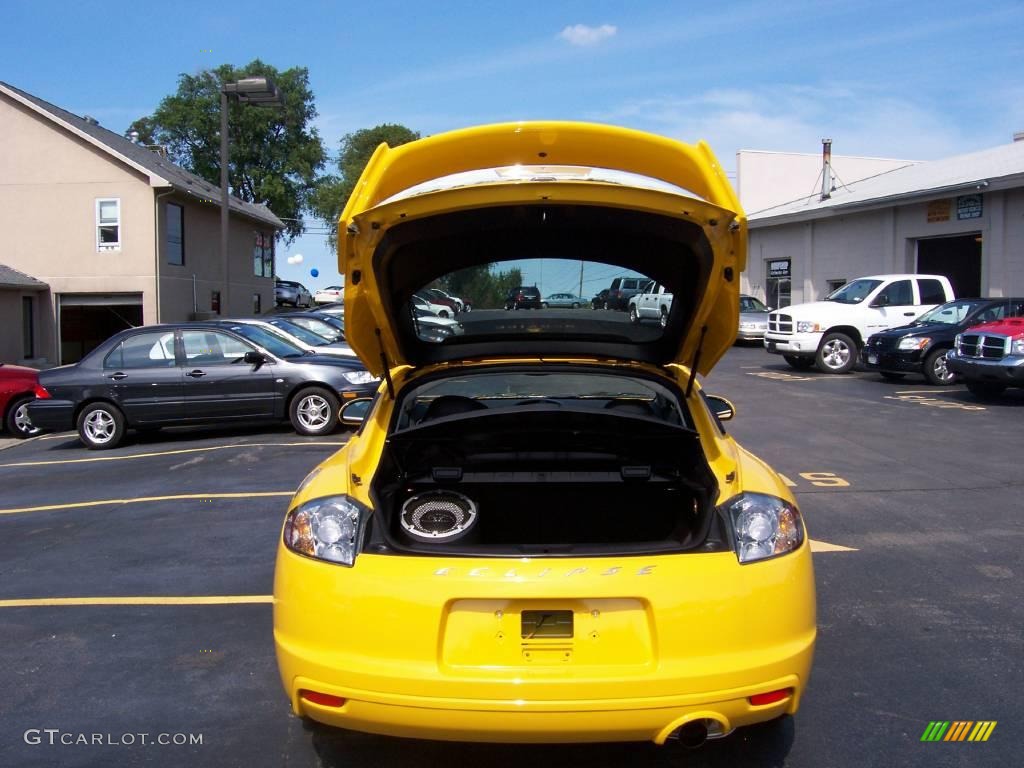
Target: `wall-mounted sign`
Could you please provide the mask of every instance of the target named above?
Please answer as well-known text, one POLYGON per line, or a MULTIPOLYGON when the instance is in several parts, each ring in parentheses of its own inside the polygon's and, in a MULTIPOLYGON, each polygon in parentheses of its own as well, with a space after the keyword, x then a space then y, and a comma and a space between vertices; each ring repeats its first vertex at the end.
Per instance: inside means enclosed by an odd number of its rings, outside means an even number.
POLYGON ((927 222, 930 223, 949 221, 951 216, 951 207, 949 199, 933 200, 927 204, 927 222))
POLYGON ((957 199, 957 220, 981 218, 983 210, 983 202, 982 195, 978 194, 971 195, 959 196, 957 199))
POLYGON ((791 259, 786 259, 784 260, 772 260, 768 262, 768 277, 772 278, 791 277, 791 259))

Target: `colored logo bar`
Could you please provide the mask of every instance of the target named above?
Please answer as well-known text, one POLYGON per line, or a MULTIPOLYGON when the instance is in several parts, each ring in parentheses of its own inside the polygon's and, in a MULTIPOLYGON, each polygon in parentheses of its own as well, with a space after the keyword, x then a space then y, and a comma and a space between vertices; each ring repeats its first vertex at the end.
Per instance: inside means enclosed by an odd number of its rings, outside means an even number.
POLYGON ((930 721, 920 740, 924 742, 951 741, 961 742, 966 741, 979 742, 988 740, 997 725, 997 721, 930 721))

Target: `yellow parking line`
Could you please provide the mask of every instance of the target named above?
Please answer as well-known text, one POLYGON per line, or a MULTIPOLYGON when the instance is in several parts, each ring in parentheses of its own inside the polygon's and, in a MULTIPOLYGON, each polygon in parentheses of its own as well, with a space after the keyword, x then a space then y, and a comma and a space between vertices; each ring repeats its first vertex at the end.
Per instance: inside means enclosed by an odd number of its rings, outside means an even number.
POLYGON ((117 597, 40 598, 32 599, 14 599, 0 600, 0 608, 23 607, 86 606, 156 605, 216 605, 239 604, 273 604, 273 595, 250 595, 234 596, 226 595, 224 596, 169 596, 165 597, 149 596, 117 597))
POLYGON ((832 544, 816 540, 811 540, 810 544, 812 553, 835 552, 855 552, 860 550, 839 545, 832 544))
POLYGON ((149 502, 180 500, 209 499, 244 499, 264 497, 275 497, 292 496, 295 491, 280 491, 276 492, 206 493, 182 494, 175 495, 118 499, 110 499, 20 508, 0 509, 0 515, 60 510, 117 504, 129 504, 149 502))
POLYGON ((248 443, 193 448, 125 455, 103 456, 75 459, 17 462, 0 464, 0 468, 11 467, 44 466, 98 462, 176 455, 191 453, 255 447, 331 446, 344 446, 346 442, 324 441, 310 441, 308 442, 248 443))

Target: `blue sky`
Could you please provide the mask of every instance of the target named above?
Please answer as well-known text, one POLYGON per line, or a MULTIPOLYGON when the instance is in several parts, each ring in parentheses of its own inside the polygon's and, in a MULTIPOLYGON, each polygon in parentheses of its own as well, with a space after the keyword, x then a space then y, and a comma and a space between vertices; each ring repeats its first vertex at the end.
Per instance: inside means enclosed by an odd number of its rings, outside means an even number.
MULTIPOLYGON (((579 119, 624 125, 692 141, 706 138, 730 171, 738 148, 818 153, 822 136, 832 137, 834 153, 928 160, 1006 143, 1024 127, 1024 4, 1017 0, 982 2, 813 2, 791 1, 722 3, 619 1, 501 3, 455 0, 419 6, 406 2, 179 2, 169 5, 3 0, 4 43, 0 50, 0 78, 78 114, 90 114, 119 133, 176 88, 177 75, 228 62, 239 65, 258 57, 278 67, 308 66, 320 116, 315 122, 333 155, 343 133, 384 122, 399 122, 425 134, 487 122, 526 119, 579 119)), ((317 288, 337 280, 336 262, 319 235, 308 235, 278 250, 279 274, 317 288), (288 265, 288 255, 303 254, 301 266, 288 265)))

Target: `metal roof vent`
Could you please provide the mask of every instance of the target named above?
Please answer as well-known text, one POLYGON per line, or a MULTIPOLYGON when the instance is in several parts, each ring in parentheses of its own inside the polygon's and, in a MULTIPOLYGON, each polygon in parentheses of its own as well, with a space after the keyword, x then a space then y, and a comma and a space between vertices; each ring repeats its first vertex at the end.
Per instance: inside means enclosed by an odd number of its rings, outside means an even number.
POLYGON ((98 126, 99 124, 98 120, 90 115, 84 115, 83 120, 87 123, 94 126, 98 126))
POLYGON ((1018 131, 1013 134, 1013 141, 1015 142, 1024 141, 1024 131, 1018 131))

